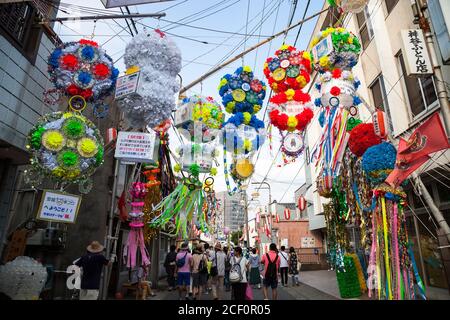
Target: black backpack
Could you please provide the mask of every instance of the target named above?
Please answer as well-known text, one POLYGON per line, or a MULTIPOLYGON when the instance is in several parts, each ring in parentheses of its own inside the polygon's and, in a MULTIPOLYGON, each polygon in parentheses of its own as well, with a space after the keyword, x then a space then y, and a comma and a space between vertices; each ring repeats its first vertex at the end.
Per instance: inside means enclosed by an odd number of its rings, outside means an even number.
POLYGON ((228 271, 226 272, 230 271, 232 266, 230 261, 231 259, 231 257, 227 255, 225 259, 225 271, 228 271))
POLYGON ((176 266, 179 268, 183 267, 185 265, 186 257, 188 253, 187 250, 183 258, 180 259, 176 261, 176 266))
POLYGON ((268 262, 267 271, 266 269, 265 278, 267 280, 277 280, 277 270, 276 263, 278 259, 278 254, 275 258, 274 261, 271 261, 268 253, 266 253, 266 255, 268 262))
POLYGON ((204 254, 203 254, 199 264, 198 269, 199 273, 203 274, 207 274, 208 272, 207 263, 205 263, 204 258, 204 254))

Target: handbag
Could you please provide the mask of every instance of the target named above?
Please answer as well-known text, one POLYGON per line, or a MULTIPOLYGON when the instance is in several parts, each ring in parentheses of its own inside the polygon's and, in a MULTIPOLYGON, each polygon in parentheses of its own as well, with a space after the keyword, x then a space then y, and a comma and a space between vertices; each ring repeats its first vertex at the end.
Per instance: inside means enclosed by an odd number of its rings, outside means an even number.
POLYGON ((253 300, 253 291, 250 285, 247 283, 245 296, 245 300, 253 300))

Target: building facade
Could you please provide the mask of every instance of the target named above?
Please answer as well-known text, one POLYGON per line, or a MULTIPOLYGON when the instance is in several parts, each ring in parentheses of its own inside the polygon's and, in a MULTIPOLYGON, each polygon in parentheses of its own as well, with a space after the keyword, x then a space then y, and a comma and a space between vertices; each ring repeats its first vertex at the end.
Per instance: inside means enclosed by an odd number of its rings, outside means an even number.
POLYGON ((218 203, 218 215, 223 217, 223 226, 229 228, 233 232, 240 230, 245 223, 245 216, 244 207, 241 203, 241 196, 238 192, 230 196, 227 191, 221 191, 216 194, 217 199, 218 203))
MULTIPOLYGON (((359 37, 362 47, 358 63, 353 69, 353 73, 361 82, 357 94, 370 105, 384 111, 387 117, 389 129, 393 138, 403 137, 408 138, 409 134, 422 122, 435 112, 439 112, 445 123, 450 121, 442 111, 447 105, 442 106, 439 100, 437 80, 432 76, 418 78, 407 75, 400 31, 406 29, 418 29, 417 21, 410 0, 384 0, 380 1, 370 0, 364 10, 357 14, 348 14, 342 18, 341 25, 359 37)), ((424 200, 411 182, 407 189, 409 204, 407 212, 407 221, 410 238, 414 245, 415 255, 420 261, 420 273, 426 285, 439 288, 448 289, 450 269, 448 248, 439 248, 449 244, 438 235, 440 231, 424 200)), ((450 72, 449 56, 450 44, 449 32, 450 8, 448 1, 442 0, 420 1, 428 3, 428 9, 423 12, 429 18, 438 62, 442 70, 446 90, 449 94, 450 72)), ((433 156, 433 160, 418 169, 420 176, 446 221, 450 224, 450 202, 448 184, 448 169, 450 154, 448 150, 444 153, 439 152, 433 156)), ((323 206, 328 200, 319 196, 315 182, 319 172, 315 170, 314 163, 307 159, 306 170, 307 184, 305 195, 308 201, 313 202, 311 211, 320 216, 323 212, 323 206)), ((321 128, 318 121, 313 121, 307 131, 307 155, 314 149, 321 134, 321 128)), ((336 25, 340 16, 329 11, 319 16, 313 35, 326 27, 336 25)), ((361 104, 357 116, 364 122, 371 122, 371 112, 361 104)), ((359 242, 358 227, 349 228, 351 240, 357 248, 359 242)), ((313 98, 319 95, 311 83, 309 90, 313 98)), ((312 229, 317 226, 310 220, 312 229)), ((325 226, 322 220, 321 227, 325 226)))

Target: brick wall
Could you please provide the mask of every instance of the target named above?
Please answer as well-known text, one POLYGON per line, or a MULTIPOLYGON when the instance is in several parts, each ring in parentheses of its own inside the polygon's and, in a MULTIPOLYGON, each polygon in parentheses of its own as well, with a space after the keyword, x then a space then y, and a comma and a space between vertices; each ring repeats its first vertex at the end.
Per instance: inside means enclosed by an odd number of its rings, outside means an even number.
POLYGON ((296 250, 301 248, 301 237, 314 237, 315 239, 316 247, 322 248, 322 238, 319 232, 309 230, 309 220, 301 220, 299 221, 281 221, 278 223, 274 223, 274 228, 278 228, 278 233, 279 245, 283 239, 288 239, 288 245, 289 247, 293 246, 296 250))

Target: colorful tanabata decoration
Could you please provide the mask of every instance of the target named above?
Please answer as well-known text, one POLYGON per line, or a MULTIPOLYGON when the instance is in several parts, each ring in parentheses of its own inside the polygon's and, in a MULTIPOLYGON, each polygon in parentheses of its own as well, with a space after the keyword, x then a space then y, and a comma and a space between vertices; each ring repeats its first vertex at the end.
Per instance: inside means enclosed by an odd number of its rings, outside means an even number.
POLYGON ((224 121, 224 114, 222 111, 222 107, 211 97, 206 97, 199 95, 193 95, 182 100, 181 104, 175 113, 175 126, 179 131, 188 141, 201 142, 205 143, 213 141, 219 136, 222 125, 224 121))
POLYGON ((150 264, 149 254, 146 248, 143 231, 144 223, 144 214, 143 210, 144 204, 144 200, 148 192, 147 185, 142 182, 133 182, 129 192, 132 199, 131 206, 132 210, 129 213, 130 225, 130 231, 128 236, 126 245, 123 252, 123 257, 127 259, 127 268, 134 268, 137 264, 138 258, 137 254, 140 253, 140 265, 146 266, 150 264))
POLYGON ((311 64, 311 60, 310 53, 306 51, 298 51, 295 47, 288 45, 283 45, 280 49, 275 52, 275 57, 268 57, 264 65, 264 73, 272 90, 276 93, 281 93, 287 91, 288 89, 297 90, 304 88, 310 82, 311 64))
POLYGON ((310 46, 312 47, 311 54, 315 68, 320 71, 325 71, 337 69, 350 70, 357 64, 361 49, 361 45, 358 38, 354 34, 343 28, 336 28, 330 27, 316 34, 313 38, 310 46))
POLYGON ((175 108, 175 95, 179 90, 180 85, 177 80, 177 75, 181 69, 181 53, 176 44, 160 31, 157 30, 148 34, 143 33, 136 36, 127 45, 124 57, 124 61, 127 68, 127 75, 135 74, 139 77, 136 90, 129 94, 123 95, 116 99, 127 120, 136 128, 143 128, 147 126, 153 128, 170 118, 172 112, 175 108))
POLYGON ((48 59, 48 69, 51 81, 60 94, 70 97, 78 96, 76 97, 88 101, 99 101, 110 95, 114 89, 116 81, 119 71, 113 66, 113 61, 97 43, 90 40, 82 39, 76 42, 72 42, 64 43, 53 50, 48 59))
POLYGON ((226 111, 233 114, 224 124, 222 132, 224 153, 224 170, 227 187, 230 194, 237 190, 241 182, 247 179, 253 174, 254 168, 252 161, 252 156, 264 142, 265 137, 264 122, 258 119, 255 114, 260 110, 266 93, 266 88, 265 83, 255 78, 249 66, 240 67, 232 74, 227 74, 221 79, 219 87, 219 93, 226 111), (237 185, 232 192, 229 178, 230 173, 237 185), (227 152, 231 153, 233 162, 229 169, 227 159, 227 152))
POLYGON ((406 222, 406 216, 403 209, 406 203, 406 195, 400 187, 394 189, 385 184, 382 184, 374 189, 374 198, 376 202, 376 207, 372 213, 371 227, 373 231, 368 272, 369 282, 369 296, 375 295, 378 299, 398 300, 426 299, 424 285, 419 274, 412 249, 412 244, 408 238, 406 222), (417 282, 417 290, 414 283, 417 282))
POLYGON ((276 57, 270 57, 266 60, 264 72, 272 89, 276 94, 270 98, 269 117, 272 125, 278 128, 283 139, 282 144, 282 151, 284 155, 295 158, 299 156, 304 148, 304 131, 313 117, 311 98, 309 94, 305 93, 301 90, 310 81, 311 65, 310 53, 306 51, 298 51, 294 46, 284 45, 275 52, 276 57))
POLYGON ((50 178, 55 181, 60 182, 73 183, 80 182, 80 192, 86 193, 89 192, 93 182, 89 178, 103 162, 104 147, 102 138, 99 131, 92 122, 77 112, 55 112, 43 116, 29 133, 27 146, 32 151, 32 156, 31 163, 35 172, 40 175, 50 178))

